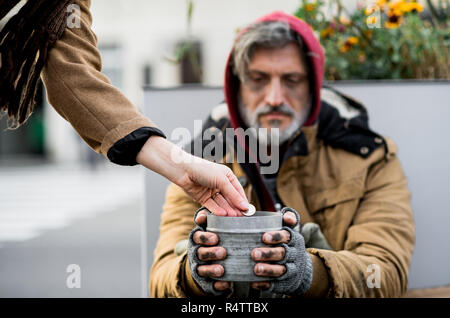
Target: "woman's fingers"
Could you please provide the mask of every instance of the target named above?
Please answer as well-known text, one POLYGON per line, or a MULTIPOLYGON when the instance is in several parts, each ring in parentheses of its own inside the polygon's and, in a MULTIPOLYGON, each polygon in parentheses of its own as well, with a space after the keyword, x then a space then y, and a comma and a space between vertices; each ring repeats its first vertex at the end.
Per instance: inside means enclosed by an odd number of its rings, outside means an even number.
POLYGON ((227 216, 228 214, 228 212, 222 207, 218 205, 212 197, 205 202, 203 204, 206 208, 214 214, 220 216, 227 216))
POLYGON ((224 172, 224 176, 219 183, 218 188, 226 200, 227 202, 231 203, 231 205, 240 210, 245 211, 248 209, 249 204, 242 186, 234 174, 229 168, 225 167, 224 172))
POLYGON ((233 217, 242 216, 241 210, 237 209, 231 205, 219 191, 216 191, 203 205, 214 214, 216 215, 223 216, 231 216, 233 217))
POLYGON ((208 208, 211 212, 217 215, 221 215, 236 214, 236 210, 240 210, 244 211, 248 209, 248 201, 246 198, 244 190, 231 169, 224 165, 216 163, 191 155, 169 141, 160 137, 154 136, 148 139, 136 158, 137 162, 150 169, 162 175, 179 186, 191 197, 196 201, 208 208), (217 202, 210 197, 216 192, 220 192, 224 199, 217 202))
POLYGON ((214 214, 222 216, 228 215, 233 216, 239 215, 240 211, 244 211, 248 209, 248 201, 241 185, 231 169, 224 165, 215 163, 196 157, 188 155, 192 162, 188 165, 184 165, 185 172, 176 182, 181 188, 195 200, 206 207, 210 211, 214 214), (220 196, 215 194, 220 192, 220 196))
POLYGON ((226 211, 227 211, 227 215, 230 216, 234 217, 235 216, 242 216, 242 213, 238 209, 231 207, 227 200, 225 199, 221 193, 217 193, 213 198, 217 205, 221 207, 226 211))

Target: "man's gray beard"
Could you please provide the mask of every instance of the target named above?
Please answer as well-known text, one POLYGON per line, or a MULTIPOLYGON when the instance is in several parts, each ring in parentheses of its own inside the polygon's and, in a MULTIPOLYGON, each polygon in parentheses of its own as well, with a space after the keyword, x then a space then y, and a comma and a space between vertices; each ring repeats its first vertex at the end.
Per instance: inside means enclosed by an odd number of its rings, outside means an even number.
POLYGON ((284 104, 278 107, 277 106, 277 111, 290 115, 292 118, 291 124, 285 129, 281 131, 278 127, 282 124, 280 120, 272 120, 269 125, 273 128, 267 129, 258 129, 262 128, 259 123, 259 116, 262 114, 266 114, 273 110, 273 106, 267 105, 251 113, 240 100, 238 106, 240 115, 247 127, 256 129, 250 129, 250 130, 254 137, 258 139, 259 144, 262 146, 280 146, 286 142, 301 128, 308 118, 311 108, 311 100, 309 103, 307 108, 297 114, 292 108, 284 104))

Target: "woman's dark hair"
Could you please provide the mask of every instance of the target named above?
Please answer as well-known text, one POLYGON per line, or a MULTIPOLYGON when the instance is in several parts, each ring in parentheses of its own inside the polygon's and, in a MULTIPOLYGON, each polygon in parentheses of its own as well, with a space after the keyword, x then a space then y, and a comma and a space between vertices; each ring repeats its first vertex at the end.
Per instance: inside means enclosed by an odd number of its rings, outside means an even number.
MULTIPOLYGON (((74 0, 28 0, 21 8, 18 13, 11 17, 0 32, 0 112, 7 112, 10 128, 17 128, 25 122, 33 111, 38 83, 42 69, 45 64, 49 51, 53 45, 61 36, 66 26, 67 14, 67 7, 74 0)), ((0 21, 18 4, 21 0, 2 0, 0 4, 0 21)))

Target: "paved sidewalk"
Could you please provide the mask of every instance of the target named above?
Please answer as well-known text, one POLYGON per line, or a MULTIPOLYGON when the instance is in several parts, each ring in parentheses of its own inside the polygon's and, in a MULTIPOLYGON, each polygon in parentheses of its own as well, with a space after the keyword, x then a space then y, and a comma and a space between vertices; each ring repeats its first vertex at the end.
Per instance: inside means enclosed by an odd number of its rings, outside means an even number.
POLYGON ((144 186, 141 167, 122 167, 109 164, 105 164, 93 171, 81 166, 73 165, 62 165, 42 164, 35 166, 0 166, 0 248, 3 242, 22 241, 34 238, 48 230, 61 228, 66 226, 77 219, 91 218, 100 213, 114 210, 117 205, 141 200, 144 186))
POLYGON ((141 285, 140 222, 139 206, 134 205, 121 205, 116 210, 100 214, 93 218, 77 220, 67 227, 48 231, 36 238, 22 242, 6 243, 0 250, 0 297, 36 297, 40 298, 57 297, 141 297, 141 285), (67 288, 67 280, 72 273, 67 273, 67 267, 73 263, 80 267, 80 288, 67 288))
POLYGON ((101 166, 97 171, 91 171, 82 167, 45 165, 19 167, 0 165, 0 297, 140 297, 142 288, 141 276, 140 211, 142 207, 143 180, 141 167, 122 167, 110 165, 101 166), (69 264, 78 264, 81 270, 81 288, 68 288, 66 282, 69 275, 66 271, 69 264))

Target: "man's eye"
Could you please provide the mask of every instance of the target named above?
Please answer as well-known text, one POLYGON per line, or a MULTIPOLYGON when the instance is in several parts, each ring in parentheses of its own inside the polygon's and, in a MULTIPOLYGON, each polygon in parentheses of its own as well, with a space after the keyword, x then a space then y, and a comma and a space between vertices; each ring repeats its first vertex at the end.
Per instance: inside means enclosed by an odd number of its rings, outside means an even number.
POLYGON ((296 76, 291 76, 286 78, 286 82, 293 85, 298 84, 302 82, 303 78, 296 76))
POLYGON ((259 83, 263 81, 264 79, 263 77, 259 76, 254 76, 256 77, 251 77, 250 80, 256 83, 259 83))

